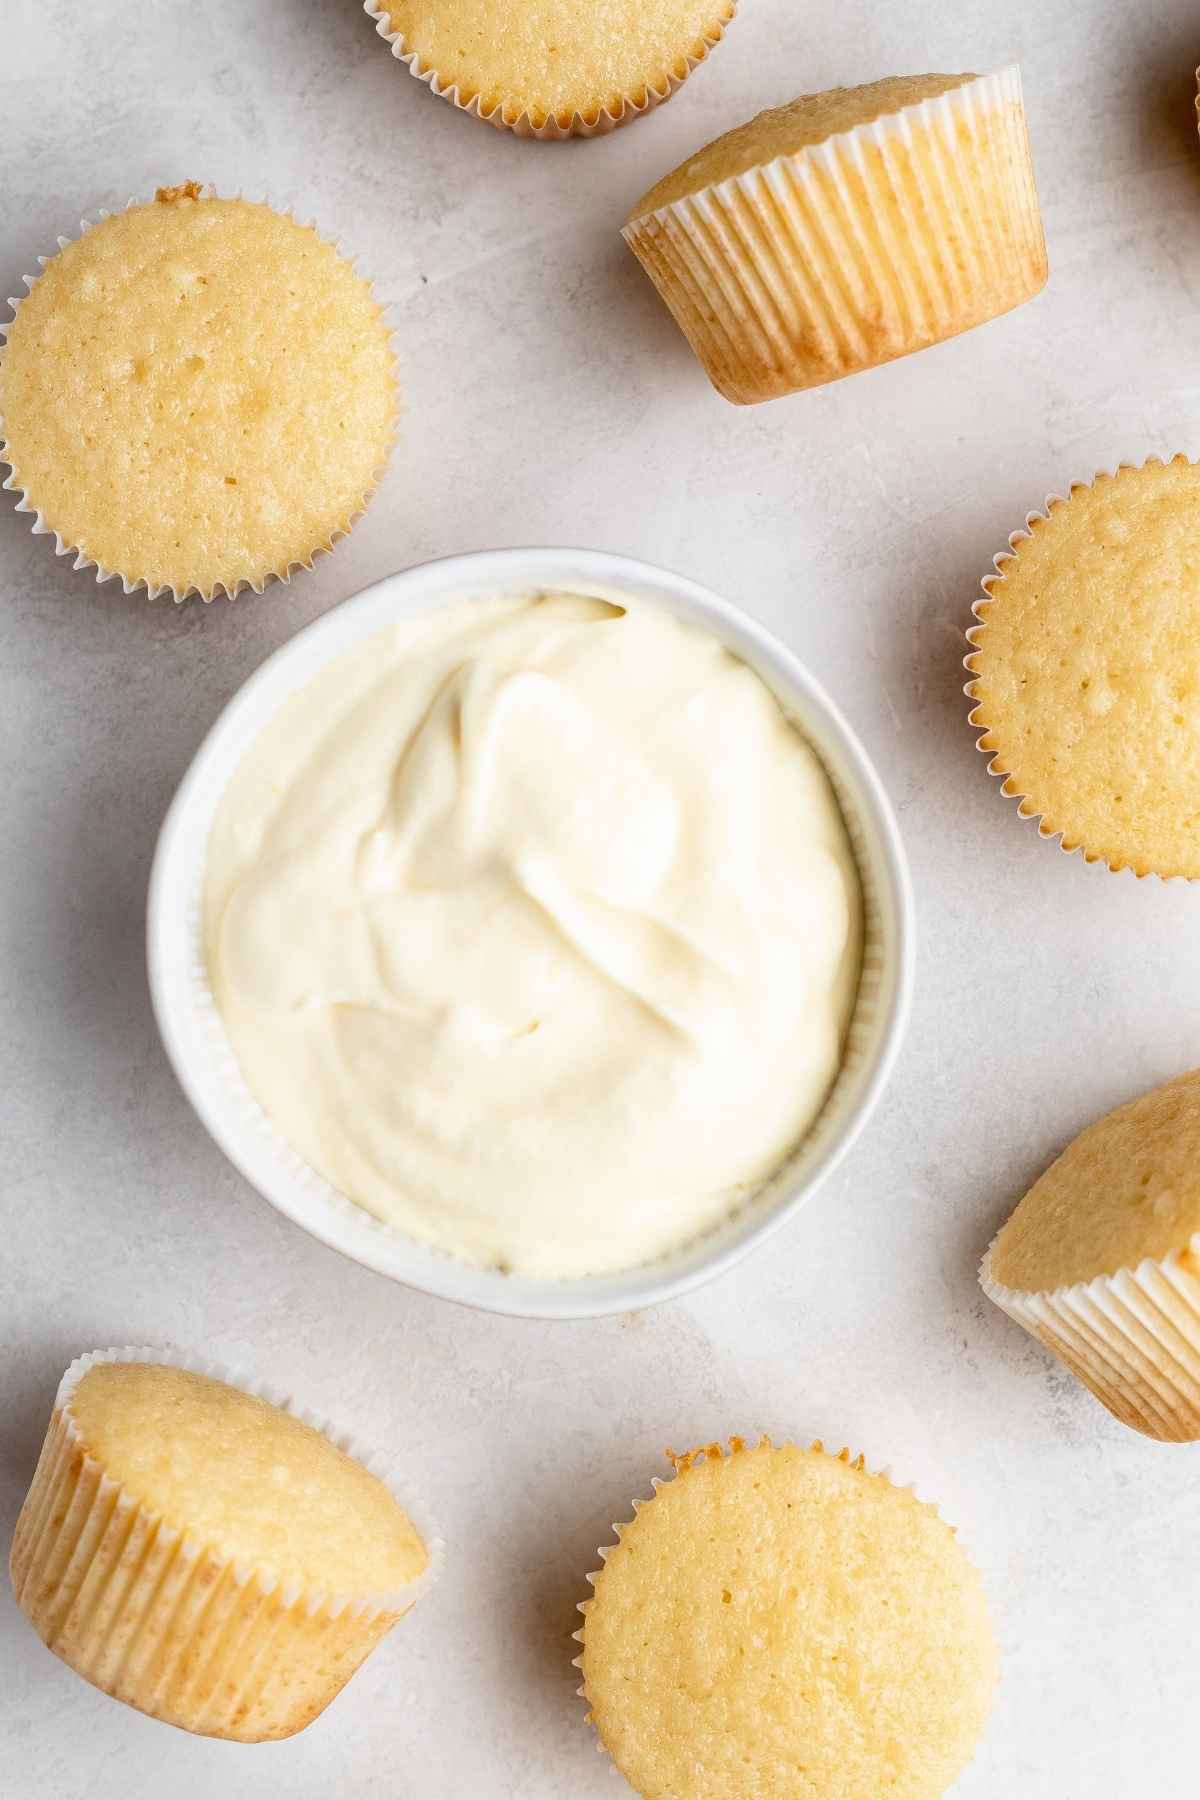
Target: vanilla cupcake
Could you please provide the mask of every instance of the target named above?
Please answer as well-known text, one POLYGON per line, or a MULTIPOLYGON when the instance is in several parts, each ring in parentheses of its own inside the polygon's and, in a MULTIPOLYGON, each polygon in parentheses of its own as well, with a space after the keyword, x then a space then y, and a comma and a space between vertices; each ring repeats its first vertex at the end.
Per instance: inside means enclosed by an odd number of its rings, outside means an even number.
POLYGON ((1200 466, 1181 457, 1121 468, 1048 503, 1045 514, 1032 514, 984 582, 966 666, 973 676, 965 691, 976 702, 969 719, 1005 795, 1018 799, 1021 817, 1037 817, 1042 836, 1060 836, 1062 848, 1116 869, 1200 878, 1200 466))
POLYGON ((63 1378, 40 1459, 12 1541, 10 1571, 17 1603, 49 1648, 96 1687, 158 1719, 204 1735, 254 1742, 290 1736, 318 1715, 417 1597, 429 1577, 431 1554, 389 1486, 323 1425, 209 1374, 193 1372, 163 1353, 122 1349, 77 1359, 63 1378))
POLYGON ((65 553, 132 588, 211 596, 285 577, 348 530, 372 492, 394 435, 395 379, 388 334, 369 286, 337 250, 289 216, 244 199, 218 199, 190 183, 159 191, 154 201, 102 219, 48 260, 8 324, 0 361, 0 457, 11 466, 6 483, 65 553))
POLYGON ((997 1236, 981 1267, 981 1283, 989 1298, 1062 1359, 1118 1419, 1153 1438, 1171 1442, 1200 1441, 1200 1070, 1194 1070, 1120 1107, 1085 1129, 1031 1188, 997 1236))
POLYGON ((599 1738, 635 1791, 651 1800, 702 1794, 709 1800, 792 1800, 798 1791, 848 1800, 931 1800, 943 1794, 969 1760, 991 1708, 998 1664, 980 1577, 937 1510, 848 1456, 762 1441, 753 1449, 734 1438, 730 1455, 714 1444, 673 1459, 675 1472, 619 1531, 594 1584, 581 1632, 583 1688, 599 1738))
POLYGON ((538 4, 503 5, 494 0, 364 0, 365 9, 398 58, 436 93, 491 125, 541 139, 600 135, 644 113, 672 95, 721 38, 736 9, 736 0, 588 0, 539 0, 538 4))
POLYGON ((719 138, 657 184, 634 206, 623 235, 651 277, 718 390, 733 402, 748 405, 839 378, 934 344, 1022 304, 1045 285, 1047 265, 1018 69, 980 78, 967 74, 899 77, 803 97, 719 138))

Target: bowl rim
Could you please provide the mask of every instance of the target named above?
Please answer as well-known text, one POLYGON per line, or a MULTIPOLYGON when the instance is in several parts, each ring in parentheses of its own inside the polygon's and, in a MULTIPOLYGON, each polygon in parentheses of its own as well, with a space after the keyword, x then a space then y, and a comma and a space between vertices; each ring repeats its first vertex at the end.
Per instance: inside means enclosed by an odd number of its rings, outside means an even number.
MULTIPOLYGON (((383 577, 322 614, 267 656, 227 701, 201 741, 168 807, 158 836, 150 873, 146 917, 147 969, 152 1008, 164 1050, 187 1099, 217 1147, 260 1195, 291 1221, 359 1265, 435 1297, 500 1315, 548 1320, 609 1316, 677 1298, 726 1272, 792 1219, 849 1152, 874 1110, 895 1066, 911 1008, 915 960, 914 902, 908 864, 891 804, 868 754, 835 702, 790 649, 750 616, 691 578, 638 559, 584 549, 533 547, 472 552, 433 559, 383 577), (273 1173, 248 1151, 227 1107, 215 1100, 211 1069, 203 1073, 171 995, 187 928, 169 897, 194 828, 192 814, 205 792, 209 769, 255 712, 259 698, 295 663, 304 668, 287 692, 295 691, 342 651, 393 621, 488 591, 586 591, 589 587, 601 597, 636 599, 709 629, 755 670, 782 703, 778 682, 790 686, 838 746, 841 779, 848 779, 872 827, 890 939, 882 980, 881 1024, 857 1093, 812 1166, 794 1182, 782 1181, 779 1196, 756 1217, 730 1221, 720 1240, 701 1238, 665 1259, 610 1274, 557 1280, 520 1276, 467 1264, 375 1221, 360 1208, 354 1220, 299 1186, 282 1167, 273 1173)), ((270 711, 262 714, 246 742, 265 726, 270 711)))

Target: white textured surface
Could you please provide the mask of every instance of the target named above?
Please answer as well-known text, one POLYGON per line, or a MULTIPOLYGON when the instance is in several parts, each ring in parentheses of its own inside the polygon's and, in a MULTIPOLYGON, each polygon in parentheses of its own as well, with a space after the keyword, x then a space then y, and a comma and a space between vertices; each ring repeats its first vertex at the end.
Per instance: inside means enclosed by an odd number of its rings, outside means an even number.
POLYGON ((490 131, 422 92, 389 57, 354 0, 3 1, 0 58, 7 150, 0 278, 5 293, 83 212, 187 175, 271 193, 343 236, 394 304, 409 407, 391 474, 351 541, 291 586, 203 610, 95 588, 0 508, 4 1040, 0 1364, 4 1424, 0 1524, 10 1529, 61 1371, 82 1348, 163 1339, 256 1368, 374 1444, 399 1444, 449 1538, 446 1577, 315 1726, 290 1743, 253 1749, 188 1739, 93 1694, 45 1652, 0 1595, 0 1782, 7 1798, 293 1800, 599 1800, 622 1791, 589 1745, 570 1665, 573 1606, 610 1526, 658 1468, 661 1448, 733 1429, 820 1429, 913 1477, 961 1523, 989 1581, 1007 1659, 989 1740, 957 1791, 968 1800, 1184 1800, 1193 1793, 1200 1451, 1156 1446, 1125 1431, 981 1296, 976 1260, 1023 1185, 1088 1117, 1200 1058, 1200 891, 1107 875, 1042 843, 1000 798, 964 726, 960 635, 987 559, 1044 493, 1121 457, 1200 446, 1200 174, 1189 73, 1200 56, 1194 1, 881 7, 862 0, 748 0, 728 40, 668 107, 606 140, 539 147, 490 131), (391 569, 433 554, 502 543, 568 539, 675 564, 745 606, 792 644, 848 711, 889 780, 912 856, 922 931, 916 1014, 899 1077, 866 1138, 815 1204, 762 1254, 695 1298, 619 1321, 548 1326, 485 1318, 409 1294, 321 1249, 249 1193, 193 1120, 157 1048, 146 997, 140 930, 149 853, 169 794, 216 709, 264 654, 329 605, 391 569), (1052 283, 1032 306, 923 356, 759 410, 736 412, 712 394, 617 232, 627 203, 703 139, 798 91, 923 68, 993 67, 1020 58, 1046 214, 1052 283))

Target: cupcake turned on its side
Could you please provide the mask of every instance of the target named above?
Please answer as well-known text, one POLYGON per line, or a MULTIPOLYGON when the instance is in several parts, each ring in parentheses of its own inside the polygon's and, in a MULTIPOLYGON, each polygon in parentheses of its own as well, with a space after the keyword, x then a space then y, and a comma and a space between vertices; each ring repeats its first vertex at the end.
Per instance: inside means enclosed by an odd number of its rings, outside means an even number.
POLYGON ((719 392, 737 404, 755 403, 836 379, 936 343, 1023 303, 1045 285, 1047 264, 1018 71, 1015 67, 990 76, 936 74, 902 77, 803 97, 717 139, 651 189, 634 207, 623 235, 655 283, 719 392))
POLYGON ((641 115, 672 95, 721 38, 736 9, 736 0, 565 0, 540 0, 536 6, 504 4, 504 0, 364 0, 365 9, 397 57, 435 92, 488 123, 539 139, 598 135, 641 115))
POLYGON ((1174 1442, 1200 1441, 1200 1071, 1195 1069, 1124 1105, 1086 1128, 1031 1188, 998 1235, 982 1265, 981 1284, 991 1299, 1068 1365, 1118 1419, 1153 1438, 1174 1442))
POLYGON ((849 1456, 762 1441, 753 1449, 734 1438, 730 1455, 714 1444, 673 1459, 675 1473, 619 1532, 585 1603, 579 1664, 593 1724, 617 1767, 645 1800, 704 1795, 705 1800, 792 1800, 799 1793, 850 1800, 936 1800, 966 1766, 990 1712, 997 1673, 996 1651, 980 1577, 938 1511, 849 1456))
POLYGON ((262 204, 208 195, 189 183, 159 190, 155 201, 104 218, 49 259, 8 325, 0 359, 0 454, 23 509, 101 579, 119 575, 127 587, 211 597, 286 576, 349 529, 373 491, 395 432, 395 376, 387 330, 367 282, 311 228, 262 204))
POLYGON ((977 744, 1024 818, 1037 818, 1042 836, 1061 836, 1061 847, 1116 870, 1200 879, 1200 466, 1182 457, 1121 468, 1049 501, 1045 514, 1032 514, 984 582, 965 666, 973 675, 965 690, 974 703, 969 723, 982 733, 977 744))
POLYGON ((40 1459, 14 1535, 9 1567, 17 1603, 49 1648, 92 1684, 145 1713, 195 1733, 249 1742, 290 1736, 318 1715, 426 1586, 430 1553, 388 1485, 324 1430, 278 1405, 148 1351, 114 1351, 81 1357, 63 1378, 40 1459))

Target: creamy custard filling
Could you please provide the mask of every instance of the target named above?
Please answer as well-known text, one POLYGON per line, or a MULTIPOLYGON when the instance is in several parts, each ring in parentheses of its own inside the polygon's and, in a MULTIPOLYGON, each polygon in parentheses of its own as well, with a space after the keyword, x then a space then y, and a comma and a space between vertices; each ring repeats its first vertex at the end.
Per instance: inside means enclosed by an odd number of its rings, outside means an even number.
POLYGON ((860 891, 846 829, 822 765, 759 678, 707 633, 652 609, 556 594, 476 600, 398 623, 336 659, 280 710, 248 752, 221 801, 208 846, 204 926, 208 973, 243 1077, 282 1136, 337 1189, 388 1223, 467 1261, 549 1278, 630 1268, 676 1249, 725 1218, 778 1168, 818 1115, 836 1071, 859 974, 860 891))

